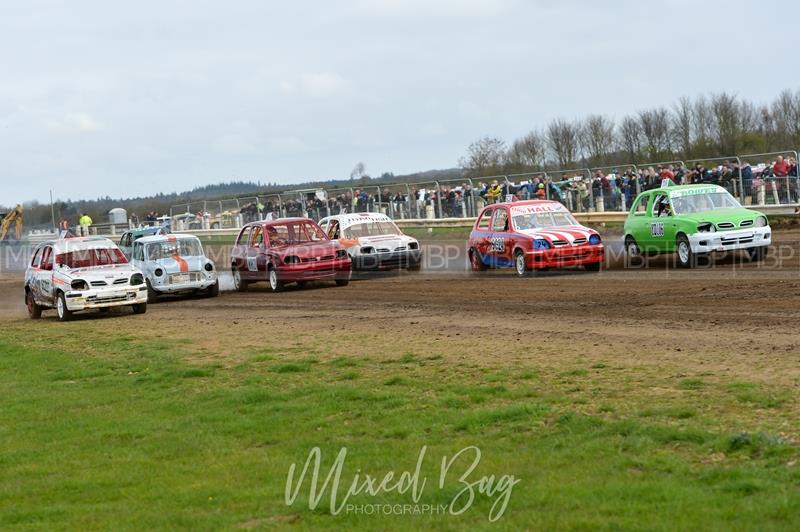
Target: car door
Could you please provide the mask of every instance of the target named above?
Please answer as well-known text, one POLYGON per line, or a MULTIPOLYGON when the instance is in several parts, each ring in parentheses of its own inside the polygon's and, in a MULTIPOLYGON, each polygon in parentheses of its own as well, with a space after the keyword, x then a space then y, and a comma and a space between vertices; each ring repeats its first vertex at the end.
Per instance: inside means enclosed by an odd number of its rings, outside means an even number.
POLYGON ((666 192, 655 192, 650 195, 651 197, 648 207, 648 233, 647 248, 659 252, 670 251, 673 247, 675 223, 674 218, 670 215, 665 215, 666 210, 660 207, 666 202, 670 202, 666 192))
POLYGON ((248 251, 251 226, 245 226, 240 232, 232 251, 232 267, 240 272, 240 274, 244 279, 247 275, 247 264, 246 260, 248 251))
POLYGON ((491 223, 490 250, 494 266, 508 266, 512 264, 512 259, 513 247, 510 242, 511 238, 509 214, 507 207, 501 206, 495 208, 491 223))
POLYGON ((632 236, 641 249, 648 244, 649 239, 649 219, 648 210, 650 199, 650 192, 643 192, 637 196, 631 208, 628 219, 626 221, 626 233, 632 236))
POLYGON ((484 264, 489 265, 492 258, 491 251, 491 222, 494 211, 494 207, 487 207, 482 212, 472 233, 472 246, 476 249, 484 264))
POLYGON ((134 266, 144 271, 145 270, 144 255, 144 246, 140 241, 136 241, 133 246, 133 251, 131 255, 131 261, 134 266))
MULTIPOLYGON (((55 302, 53 277, 54 261, 53 250, 51 246, 46 246, 42 252, 37 278, 38 292, 38 296, 42 304, 52 306, 55 302)), ((70 287, 65 287, 66 291, 70 287)))
POLYGON ((246 273, 243 278, 251 280, 261 280, 265 278, 266 272, 266 267, 264 259, 264 231, 262 225, 253 225, 251 231, 249 242, 246 252, 246 273))

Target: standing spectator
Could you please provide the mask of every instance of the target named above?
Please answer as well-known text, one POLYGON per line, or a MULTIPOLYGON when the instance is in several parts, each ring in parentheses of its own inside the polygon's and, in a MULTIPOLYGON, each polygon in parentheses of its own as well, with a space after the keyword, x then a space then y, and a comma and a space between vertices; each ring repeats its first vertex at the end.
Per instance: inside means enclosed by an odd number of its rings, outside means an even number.
POLYGON ((89 236, 89 229, 93 223, 93 221, 89 215, 85 211, 79 219, 80 236, 89 236))
POLYGON ((757 190, 756 192, 753 182, 753 172, 751 166, 748 161, 742 161, 742 165, 740 171, 742 182, 742 186, 744 190, 744 194, 749 195, 751 199, 751 205, 756 203, 757 190))
POLYGON ((772 169, 774 177, 785 177, 789 175, 790 165, 784 160, 783 156, 779 156, 774 164, 772 169))

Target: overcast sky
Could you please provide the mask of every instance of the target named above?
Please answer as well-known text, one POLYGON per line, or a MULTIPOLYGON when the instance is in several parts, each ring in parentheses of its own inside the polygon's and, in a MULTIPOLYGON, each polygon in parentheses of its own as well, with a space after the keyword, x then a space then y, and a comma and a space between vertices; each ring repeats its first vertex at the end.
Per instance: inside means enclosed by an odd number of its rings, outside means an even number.
POLYGON ((757 102, 769 101, 784 88, 800 88, 796 35, 800 6, 796 0, 747 2, 725 1, 441 0, 309 1, 31 1, 5 2, 0 17, 0 205, 47 197, 50 188, 58 198, 114 197, 176 191, 232 179, 290 182, 346 177, 359 160, 371 175, 453 167, 471 141, 486 134, 511 140, 559 115, 572 118, 595 112, 618 117, 642 108, 671 104, 680 96, 726 90, 757 102))

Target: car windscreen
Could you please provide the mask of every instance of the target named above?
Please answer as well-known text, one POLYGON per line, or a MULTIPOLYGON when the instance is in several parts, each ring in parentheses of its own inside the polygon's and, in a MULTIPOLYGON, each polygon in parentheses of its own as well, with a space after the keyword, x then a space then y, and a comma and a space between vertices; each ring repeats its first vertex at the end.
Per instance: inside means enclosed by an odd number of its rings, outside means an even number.
POLYGON ((520 214, 522 213, 512 213, 515 230, 524 230, 579 225, 575 219, 569 212, 540 212, 520 214))
POLYGON ((381 221, 370 220, 350 225, 343 230, 343 238, 352 239, 369 236, 388 235, 398 235, 402 234, 399 228, 392 222, 387 220, 381 221))
POLYGON ((272 225, 267 227, 267 233, 271 247, 280 247, 293 244, 325 241, 329 239, 319 227, 314 224, 306 222, 289 223, 272 225))
POLYGON ((61 264, 73 269, 78 268, 93 267, 120 264, 126 264, 127 260, 122 252, 116 248, 94 248, 92 249, 86 249, 76 250, 60 254, 56 256, 56 265, 61 264))
POLYGON ((199 240, 191 238, 178 238, 180 239, 168 240, 147 244, 146 251, 147 260, 157 260, 174 256, 202 256, 203 252, 199 240))
POLYGON ((687 214, 711 211, 716 209, 735 208, 740 208, 741 206, 737 200, 728 192, 724 190, 719 191, 691 194, 679 194, 673 195, 671 199, 674 213, 679 214, 687 214))

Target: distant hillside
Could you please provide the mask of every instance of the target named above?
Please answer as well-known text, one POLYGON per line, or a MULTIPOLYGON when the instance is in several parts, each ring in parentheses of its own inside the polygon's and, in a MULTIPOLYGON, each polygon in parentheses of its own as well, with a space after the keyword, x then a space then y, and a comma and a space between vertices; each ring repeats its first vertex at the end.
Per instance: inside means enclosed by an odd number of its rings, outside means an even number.
MULTIPOLYGON (((127 210, 129 214, 136 213, 141 217, 152 210, 160 214, 169 213, 169 208, 174 205, 216 199, 222 199, 303 189, 325 188, 329 189, 398 183, 429 182, 435 180, 457 179, 463 174, 459 168, 440 170, 433 170, 398 176, 388 173, 376 178, 367 176, 357 179, 314 181, 284 185, 246 181, 235 181, 202 186, 180 193, 158 194, 146 197, 124 198, 116 198, 106 197, 93 200, 73 201, 69 200, 55 202, 54 207, 56 222, 65 217, 74 223, 82 212, 87 212, 98 223, 107 221, 107 213, 111 208, 121 207, 127 210)), ((25 211, 24 215, 26 228, 45 228, 51 226, 51 212, 50 205, 33 201, 24 204, 25 211)), ((9 206, 0 206, 0 213, 9 210, 9 206)))

